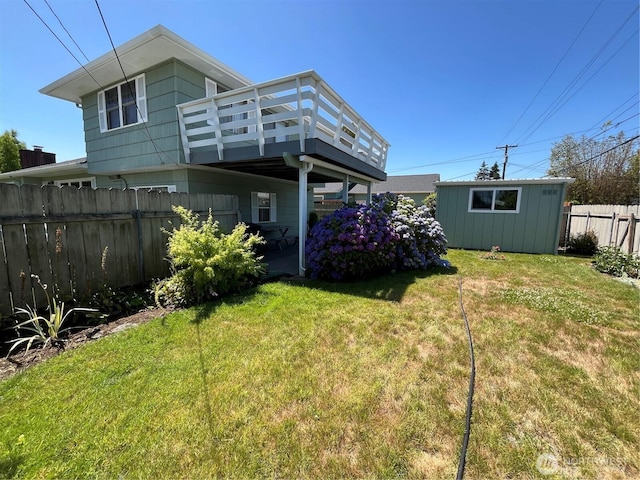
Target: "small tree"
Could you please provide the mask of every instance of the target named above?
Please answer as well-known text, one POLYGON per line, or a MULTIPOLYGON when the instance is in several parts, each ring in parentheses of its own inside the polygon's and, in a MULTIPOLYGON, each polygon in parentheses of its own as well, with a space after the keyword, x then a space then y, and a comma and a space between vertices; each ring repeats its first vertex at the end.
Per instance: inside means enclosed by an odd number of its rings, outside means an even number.
POLYGON ((483 161, 478 172, 477 173, 475 177, 475 180, 483 181, 490 180, 491 178, 491 172, 489 168, 487 167, 486 162, 483 161))
POLYGON ((496 161, 492 167, 491 167, 489 175, 491 180, 499 180, 502 178, 500 173, 500 169, 497 162, 496 161))
POLYGON ((0 173, 2 173, 17 170, 21 168, 19 150, 22 149, 26 149, 26 145, 17 138, 18 132, 15 130, 6 130, 0 138, 0 173))

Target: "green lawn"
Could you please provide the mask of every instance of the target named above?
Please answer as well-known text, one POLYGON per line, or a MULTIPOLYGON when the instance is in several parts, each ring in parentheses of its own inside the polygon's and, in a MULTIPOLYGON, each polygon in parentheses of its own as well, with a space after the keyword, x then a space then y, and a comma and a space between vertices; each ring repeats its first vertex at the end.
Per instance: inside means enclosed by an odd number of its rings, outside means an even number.
POLYGON ((458 301, 458 280, 462 278, 464 303, 475 341, 477 374, 471 437, 467 457, 466 478, 637 478, 640 474, 640 436, 637 417, 640 410, 640 290, 594 272, 585 259, 539 255, 506 254, 506 260, 482 260, 478 252, 451 251, 448 258, 455 268, 450 272, 403 273, 357 283, 339 284, 316 283, 268 284, 218 303, 181 311, 72 350, 0 383, 0 478, 209 478, 454 478, 463 431, 469 372, 468 346, 458 301), (558 460, 556 474, 544 477, 536 469, 536 459, 547 452, 558 460))

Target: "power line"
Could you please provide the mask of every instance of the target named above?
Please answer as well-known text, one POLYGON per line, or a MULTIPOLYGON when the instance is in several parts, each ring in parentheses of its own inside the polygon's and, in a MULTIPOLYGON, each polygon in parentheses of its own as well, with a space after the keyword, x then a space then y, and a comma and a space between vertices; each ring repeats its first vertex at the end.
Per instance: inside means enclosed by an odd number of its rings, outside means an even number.
POLYGON ((90 62, 89 58, 87 56, 78 44, 64 25, 47 0, 44 0, 46 5, 47 5, 52 13, 58 21, 60 25, 64 30, 75 45, 82 54, 88 63, 90 62))
POLYGON ((604 0, 601 0, 595 8, 583 26, 573 40, 567 49, 545 81, 534 96, 525 109, 499 143, 502 143, 515 128, 530 108, 564 60, 595 14, 602 4, 604 0))
POLYGON ((543 124, 547 121, 549 117, 543 119, 551 109, 556 108, 557 104, 565 99, 564 98, 574 86, 586 73, 589 69, 608 47, 616 36, 618 35, 640 7, 636 7, 618 28, 591 58, 578 74, 538 117, 521 135, 518 139, 518 141, 525 141, 543 124), (540 123, 531 134, 525 137, 528 131, 535 127, 538 122, 540 123))
POLYGON ((74 59, 93 80, 99 87, 101 89, 103 88, 100 84, 78 59, 58 36, 44 20, 35 10, 28 2, 27 0, 23 0, 25 4, 29 7, 36 17, 41 21, 50 32, 67 51, 74 59))
POLYGON ((525 141, 529 138, 545 123, 567 103, 596 75, 606 66, 608 62, 616 56, 622 49, 638 32, 637 29, 603 64, 579 87, 567 98, 560 104, 556 106, 552 109, 535 129, 524 139, 525 141))

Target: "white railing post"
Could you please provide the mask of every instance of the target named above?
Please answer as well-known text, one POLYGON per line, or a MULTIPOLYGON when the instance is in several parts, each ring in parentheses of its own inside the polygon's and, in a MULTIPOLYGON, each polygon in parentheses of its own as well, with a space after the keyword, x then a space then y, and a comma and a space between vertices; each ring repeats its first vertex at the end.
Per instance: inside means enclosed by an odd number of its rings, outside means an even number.
POLYGON ((309 135, 311 138, 315 138, 315 133, 317 121, 318 111, 318 107, 320 96, 320 89, 322 86, 322 82, 313 79, 313 85, 314 93, 313 97, 312 114, 310 125, 309 135))
POLYGON ((361 128, 361 121, 362 121, 359 117, 357 120, 356 126, 356 130, 355 134, 354 143, 352 147, 352 155, 357 158, 358 154, 359 144, 360 146, 361 128))
POLYGON ((338 111, 338 115, 336 127, 336 131, 334 133, 334 144, 336 147, 340 145, 341 144, 340 140, 343 123, 344 111, 344 103, 341 102, 338 111))
POLYGON ((262 120, 262 114, 260 104, 260 97, 258 93, 258 88, 254 86, 254 100, 256 112, 256 117, 258 137, 258 142, 260 154, 262 156, 264 156, 264 147, 265 143, 264 132, 264 126, 262 120))
POLYGON ((213 124, 219 160, 223 160, 223 153, 224 147, 222 139, 222 134, 219 119, 219 111, 217 105, 216 100, 212 97, 210 101, 212 105, 211 109, 212 115, 211 121, 213 124))
POLYGON ((182 108, 178 108, 178 113, 180 133, 182 142, 185 159, 185 163, 190 163, 190 151, 188 137, 185 124, 184 119, 182 108))
POLYGON ((299 140, 301 152, 305 152, 305 140, 304 121, 302 100, 301 85, 300 78, 298 75, 296 78, 297 100, 298 117, 299 127, 299 140))

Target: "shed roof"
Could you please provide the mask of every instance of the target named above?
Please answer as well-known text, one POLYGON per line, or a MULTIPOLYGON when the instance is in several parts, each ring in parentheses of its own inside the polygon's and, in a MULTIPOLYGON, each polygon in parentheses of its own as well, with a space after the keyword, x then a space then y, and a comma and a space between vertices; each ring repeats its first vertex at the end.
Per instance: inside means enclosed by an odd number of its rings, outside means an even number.
POLYGON ((526 179, 512 179, 490 180, 474 180, 452 181, 439 181, 435 182, 435 187, 446 186, 482 186, 486 187, 497 186, 508 186, 534 184, 546 184, 573 183, 576 179, 568 177, 546 177, 548 178, 526 179))

